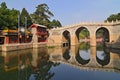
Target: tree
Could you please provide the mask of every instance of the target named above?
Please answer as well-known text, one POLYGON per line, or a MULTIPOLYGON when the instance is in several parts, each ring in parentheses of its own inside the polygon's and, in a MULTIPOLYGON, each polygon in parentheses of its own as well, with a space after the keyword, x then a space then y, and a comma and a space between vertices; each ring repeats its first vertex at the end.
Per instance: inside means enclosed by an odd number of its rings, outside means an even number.
POLYGON ((1 8, 3 9, 7 9, 6 3, 4 2, 2 3, 1 4, 1 8))
POLYGON ((10 9, 9 22, 8 20, 9 26, 8 25, 9 29, 17 29, 18 25, 18 15, 21 13, 17 10, 15 10, 14 7, 11 11, 10 9))
POLYGON ((113 14, 108 17, 107 20, 104 21, 113 21, 120 20, 120 13, 116 14, 113 14))
POLYGON ((48 6, 46 5, 48 4, 41 4, 36 7, 37 8, 35 12, 32 14, 31 15, 34 23, 35 23, 39 24, 44 25, 50 28, 50 21, 51 23, 50 19, 53 15, 54 16, 52 12, 50 11, 48 6))
POLYGON ((0 9, 0 29, 4 29, 6 27, 7 29, 7 25, 8 25, 6 21, 7 15, 8 17, 9 10, 8 10, 5 2, 3 2, 2 4, 1 2, 0 9), (6 13, 6 17, 5 15, 6 13))
POLYGON ((27 27, 28 27, 32 24, 32 20, 29 14, 25 8, 23 8, 21 13, 20 16, 20 26, 25 26, 25 17, 27 20, 27 27))
POLYGON ((62 26, 60 22, 60 21, 53 19, 53 22, 52 20, 51 25, 53 28, 60 27, 62 26))
POLYGON ((0 29, 17 29, 18 25, 18 15, 20 15, 20 26, 25 26, 25 18, 26 16, 27 23, 27 27, 29 27, 32 23, 32 22, 43 25, 47 26, 48 28, 52 28, 52 26, 61 26, 61 23, 57 20, 53 20, 51 23, 50 19, 53 15, 54 16, 52 12, 50 11, 48 6, 46 5, 48 4, 41 4, 36 7, 36 11, 32 14, 31 13, 31 17, 30 15, 25 8, 23 8, 21 14, 20 11, 13 8, 14 9, 8 9, 6 3, 4 2, 0 4, 0 29))
POLYGON ((8 9, 5 2, 3 2, 2 4, 1 2, 0 9, 0 29, 16 29, 17 27, 17 16, 19 13, 19 11, 14 9, 14 7, 12 10, 8 9))

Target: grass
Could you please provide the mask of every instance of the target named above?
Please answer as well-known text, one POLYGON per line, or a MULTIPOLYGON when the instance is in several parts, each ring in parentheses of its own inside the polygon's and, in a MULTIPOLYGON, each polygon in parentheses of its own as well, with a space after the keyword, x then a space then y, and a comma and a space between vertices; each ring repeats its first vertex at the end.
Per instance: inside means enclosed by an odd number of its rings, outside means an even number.
POLYGON ((45 46, 48 48, 55 48, 55 46, 45 46))

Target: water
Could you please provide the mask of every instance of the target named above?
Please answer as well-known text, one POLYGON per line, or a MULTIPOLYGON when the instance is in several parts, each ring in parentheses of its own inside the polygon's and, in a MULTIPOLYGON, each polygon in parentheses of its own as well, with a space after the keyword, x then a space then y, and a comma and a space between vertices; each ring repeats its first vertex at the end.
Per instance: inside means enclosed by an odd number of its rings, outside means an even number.
POLYGON ((1 52, 0 55, 0 80, 120 80, 120 53, 119 55, 120 50, 108 49, 104 48, 100 45, 99 45, 96 47, 91 47, 90 48, 89 43, 82 43, 82 44, 74 46, 69 47, 65 47, 61 48, 62 47, 48 48, 50 49, 44 48, 30 49, 18 51, 5 52, 1 52))

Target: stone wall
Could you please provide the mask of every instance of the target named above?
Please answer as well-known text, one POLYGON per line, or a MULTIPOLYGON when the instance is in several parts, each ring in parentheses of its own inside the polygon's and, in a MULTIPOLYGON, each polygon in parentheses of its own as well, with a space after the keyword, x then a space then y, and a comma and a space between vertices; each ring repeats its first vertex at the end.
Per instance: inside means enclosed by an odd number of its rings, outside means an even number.
POLYGON ((39 43, 29 43, 15 44, 11 44, 1 45, 0 47, 0 51, 7 51, 20 50, 24 49, 35 48, 47 46, 47 43, 46 42, 43 42, 39 43))

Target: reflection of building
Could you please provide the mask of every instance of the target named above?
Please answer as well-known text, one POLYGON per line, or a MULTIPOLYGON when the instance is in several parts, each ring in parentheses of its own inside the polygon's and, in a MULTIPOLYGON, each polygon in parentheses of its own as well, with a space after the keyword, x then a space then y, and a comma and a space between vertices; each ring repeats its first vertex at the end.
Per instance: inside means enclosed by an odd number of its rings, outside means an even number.
MULTIPOLYGON (((5 71, 13 71, 13 70, 17 70, 18 68, 21 68, 21 66, 25 65, 24 66, 27 66, 30 65, 30 63, 32 59, 32 53, 31 52, 32 52, 32 49, 28 49, 28 50, 21 50, 21 52, 19 51, 2 52, 2 57, 3 57, 3 65, 2 66, 4 66, 4 68, 3 69, 5 69, 5 71), (23 52, 21 53, 21 52, 23 52)), ((0 57, 1 57, 1 56, 0 57)))

